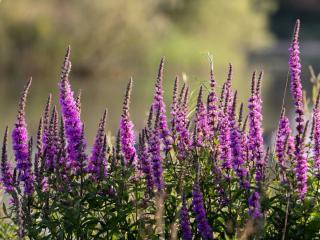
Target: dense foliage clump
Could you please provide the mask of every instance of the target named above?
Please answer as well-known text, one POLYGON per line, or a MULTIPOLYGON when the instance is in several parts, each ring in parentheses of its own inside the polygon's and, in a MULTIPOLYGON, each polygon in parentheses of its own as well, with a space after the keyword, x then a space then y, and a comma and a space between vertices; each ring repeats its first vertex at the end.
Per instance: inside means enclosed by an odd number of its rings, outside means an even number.
POLYGON ((195 108, 189 102, 190 90, 186 83, 179 86, 179 77, 175 81, 169 115, 163 97, 163 81, 164 59, 161 60, 155 85, 154 96, 144 128, 136 135, 130 116, 130 97, 134 81, 130 79, 126 90, 117 138, 113 144, 107 137, 105 127, 107 111, 101 117, 91 151, 87 147, 84 124, 81 119, 80 95, 75 98, 69 79, 71 67, 69 47, 62 66, 59 87, 60 115, 56 106, 51 107, 51 94, 40 119, 34 149, 33 138, 28 136, 25 110, 31 79, 27 84, 20 98, 17 118, 12 130, 12 141, 15 165, 11 166, 7 155, 8 127, 4 135, 1 162, 1 181, 11 200, 3 209, 7 218, 11 218, 18 228, 17 233, 18 238, 42 239, 204 239, 320 239, 319 191, 320 177, 320 93, 314 103, 310 124, 306 113, 300 74, 301 70, 298 36, 301 23, 297 20, 290 49, 289 65, 291 80, 291 91, 295 109, 296 128, 292 130, 284 109, 281 113, 274 145, 266 149, 263 137, 261 88, 263 73, 253 73, 250 98, 247 105, 237 101, 237 92, 232 87, 232 65, 219 96, 216 91, 216 82, 211 59, 208 94, 206 100, 204 86, 200 88, 195 108))

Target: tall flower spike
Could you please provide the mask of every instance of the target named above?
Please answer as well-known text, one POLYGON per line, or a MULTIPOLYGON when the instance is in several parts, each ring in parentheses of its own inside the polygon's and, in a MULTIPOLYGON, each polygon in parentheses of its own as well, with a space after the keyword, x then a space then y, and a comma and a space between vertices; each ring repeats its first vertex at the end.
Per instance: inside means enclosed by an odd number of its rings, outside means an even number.
POLYGON ((251 196, 250 196, 248 200, 249 210, 249 215, 253 217, 254 218, 258 218, 262 217, 261 209, 260 204, 260 194, 256 191, 254 192, 253 192, 251 196))
POLYGON ((104 163, 103 162, 103 153, 102 155, 104 143, 105 129, 105 125, 107 113, 107 110, 105 110, 103 116, 100 121, 92 150, 91 157, 90 157, 88 165, 87 170, 91 175, 91 176, 94 180, 98 180, 100 176, 101 168, 101 167, 104 163))
POLYGON ((70 54, 70 46, 69 46, 66 53, 64 62, 62 66, 60 81, 60 89, 59 98, 63 119, 65 126, 65 131, 68 145, 67 146, 68 157, 75 172, 79 171, 79 161, 81 154, 84 150, 86 146, 82 142, 81 131, 82 133, 83 124, 80 118, 80 114, 77 108, 76 100, 74 98, 74 94, 71 88, 69 80, 69 74, 71 69, 70 54), (80 143, 83 149, 79 150, 80 143))
POLYGON ((154 128, 152 133, 149 139, 149 152, 151 156, 153 174, 154 184, 158 192, 161 192, 164 188, 163 170, 162 163, 162 159, 160 145, 160 140, 159 136, 160 130, 160 110, 158 109, 154 125, 154 128))
POLYGON ((254 163, 256 170, 256 179, 257 185, 263 178, 263 169, 265 165, 264 158, 264 146, 262 132, 263 132, 262 127, 262 102, 260 94, 256 92, 256 83, 255 72, 252 77, 252 90, 251 88, 252 94, 249 100, 248 106, 249 112, 249 139, 248 146, 250 154, 250 160, 254 163))
POLYGON ((45 158, 45 166, 46 170, 52 172, 56 166, 57 155, 58 151, 58 144, 57 139, 58 135, 56 131, 57 131, 57 115, 56 106, 54 106, 51 116, 50 121, 48 134, 47 139, 45 153, 46 151, 45 158))
POLYGON ((37 141, 36 148, 37 150, 34 161, 34 170, 35 178, 38 185, 41 181, 40 170, 40 164, 39 160, 43 157, 43 144, 42 140, 43 132, 43 119, 41 116, 39 123, 37 134, 37 141))
POLYGON ((218 128, 219 130, 219 156, 221 160, 222 164, 222 168, 227 172, 227 176, 225 177, 229 178, 230 173, 229 170, 230 170, 232 166, 231 159, 231 150, 230 145, 231 147, 230 136, 231 131, 230 129, 230 125, 229 116, 227 110, 227 102, 225 102, 225 111, 220 113, 221 114, 218 128))
POLYGON ((8 161, 7 150, 8 131, 8 127, 6 127, 4 136, 3 141, 2 149, 1 164, 1 181, 7 193, 11 193, 14 189, 13 182, 13 178, 11 170, 11 167, 8 161))
POLYGON ((218 112, 217 102, 218 100, 216 94, 216 83, 214 75, 213 67, 213 63, 211 59, 209 59, 210 61, 210 91, 208 95, 207 104, 208 124, 210 131, 210 136, 213 136, 215 127, 217 127, 215 125, 217 124, 218 112))
POLYGON ((178 103, 177 96, 178 88, 179 78, 180 77, 176 76, 173 89, 173 95, 171 109, 171 129, 174 140, 176 137, 176 129, 177 113, 178 103))
POLYGON ((16 122, 12 132, 12 139, 13 149, 15 157, 16 162, 17 162, 16 166, 18 170, 19 174, 19 178, 24 184, 24 193, 30 196, 33 192, 33 177, 31 169, 31 164, 29 161, 28 137, 27 124, 25 118, 25 111, 26 101, 29 90, 32 80, 31 78, 25 87, 20 99, 18 113, 16 122))
POLYGON ((313 110, 313 128, 314 128, 312 132, 314 144, 313 143, 314 162, 314 169, 315 175, 319 180, 320 178, 320 111, 319 104, 320 90, 317 97, 317 100, 315 106, 313 110))
MULTIPOLYGON (((242 132, 241 127, 242 118, 243 104, 241 104, 239 116, 238 124, 237 126, 234 122, 232 129, 231 127, 231 135, 230 137, 231 141, 232 163, 233 168, 236 173, 237 176, 240 180, 240 186, 246 189, 249 187, 249 183, 246 179, 247 174, 247 170, 244 166, 244 161, 246 158, 246 135, 242 132)), ((234 97, 234 102, 236 101, 236 97, 234 97)), ((232 105, 235 106, 235 104, 232 105)), ((235 109, 235 107, 232 108, 235 109)), ((235 122, 235 120, 232 121, 235 122)), ((234 109, 233 112, 235 111, 234 109)))
POLYGON ((51 106, 52 96, 53 95, 49 94, 46 105, 44 110, 43 117, 43 128, 42 139, 44 149, 46 144, 48 135, 50 120, 50 110, 51 106))
POLYGON ((295 147, 296 171, 298 190, 301 199, 303 199, 305 194, 307 190, 307 160, 305 155, 304 148, 303 137, 302 137, 304 129, 304 110, 303 93, 301 79, 301 65, 300 60, 299 41, 298 41, 300 26, 300 22, 299 18, 296 22, 294 30, 292 42, 289 50, 290 54, 289 61, 289 66, 291 78, 291 92, 295 107, 297 128, 297 133, 295 139, 295 147))
POLYGON ((190 223, 188 211, 186 204, 185 194, 184 196, 183 194, 182 199, 182 206, 180 212, 180 220, 181 236, 183 240, 192 240, 192 233, 190 225, 190 223))
POLYGON ((151 192, 153 188, 154 185, 152 173, 152 168, 149 159, 149 153, 147 148, 146 137, 146 130, 143 130, 140 137, 139 146, 139 154, 138 154, 141 167, 142 171, 144 174, 146 182, 147 192, 151 192))
POLYGON ((184 92, 184 94, 181 98, 181 102, 179 104, 177 116, 177 126, 176 124, 177 134, 179 139, 178 144, 178 157, 182 159, 185 158, 187 150, 190 145, 190 135, 188 129, 188 124, 189 124, 187 116, 188 112, 188 96, 189 88, 187 87, 183 92, 184 92))
POLYGON ((192 202, 193 207, 193 211, 195 215, 195 222, 196 220, 198 230, 201 235, 202 239, 207 240, 213 239, 213 235, 211 226, 209 225, 208 220, 206 216, 206 213, 203 199, 203 195, 201 191, 198 179, 197 179, 194 184, 192 194, 193 199, 192 202))
POLYGON ((195 132, 193 144, 195 146, 199 146, 199 147, 203 146, 208 136, 209 132, 207 120, 207 113, 206 108, 202 101, 202 94, 203 92, 202 87, 201 85, 199 92, 196 109, 195 120, 195 132))
POLYGON ((160 132, 160 136, 163 141, 164 145, 164 150, 167 151, 171 149, 173 142, 173 138, 172 140, 171 134, 168 127, 166 115, 166 106, 164 102, 163 95, 163 86, 162 88, 163 80, 164 59, 163 57, 160 62, 157 79, 156 81, 154 94, 153 107, 153 111, 155 112, 160 111, 159 122, 160 132))
POLYGON ((288 139, 290 137, 291 131, 289 124, 289 120, 285 115, 285 110, 283 107, 280 118, 278 126, 278 132, 277 130, 276 140, 275 151, 280 167, 280 179, 282 182, 286 182, 286 178, 285 174, 287 166, 288 163, 286 163, 287 157, 287 151, 286 151, 288 139))
POLYGON ((120 133, 121 149, 124 155, 125 159, 125 163, 126 165, 131 161, 133 160, 134 165, 136 162, 136 151, 134 147, 135 143, 133 127, 133 123, 130 119, 129 110, 130 99, 132 87, 132 83, 133 81, 131 77, 127 86, 126 92, 123 105, 123 112, 120 121, 120 133))
POLYGON ((76 106, 79 113, 80 115, 81 113, 81 95, 82 93, 81 88, 78 92, 78 94, 76 98, 76 106))

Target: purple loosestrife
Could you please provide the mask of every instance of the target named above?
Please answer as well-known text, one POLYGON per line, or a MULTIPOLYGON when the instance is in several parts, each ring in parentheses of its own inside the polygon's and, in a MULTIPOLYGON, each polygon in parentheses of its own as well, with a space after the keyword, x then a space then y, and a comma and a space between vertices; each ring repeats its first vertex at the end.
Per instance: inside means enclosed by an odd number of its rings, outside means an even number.
POLYGON ((146 131, 148 130, 143 130, 140 136, 139 149, 138 155, 142 171, 144 174, 146 182, 147 190, 147 192, 151 192, 153 190, 154 184, 153 180, 152 169, 151 164, 149 158, 149 154, 146 141, 146 131))
POLYGON ((176 128, 177 114, 178 108, 177 95, 179 80, 178 76, 177 76, 174 83, 173 93, 173 97, 172 101, 171 110, 170 115, 171 113, 171 126, 172 136, 175 141, 176 137, 176 128))
MULTIPOLYGON (((244 161, 246 157, 246 152, 245 147, 246 149, 245 140, 245 134, 241 129, 242 123, 242 119, 243 105, 242 103, 240 109, 238 125, 233 127, 231 130, 231 137, 230 135, 231 143, 232 163, 233 169, 240 180, 240 186, 246 189, 249 187, 249 183, 246 179, 247 174, 247 170, 244 166, 244 161)), ((236 99, 237 98, 234 98, 234 103, 236 99)))
POLYGON ((260 201, 260 195, 256 190, 255 193, 254 191, 250 197, 249 197, 248 201, 249 211, 249 215, 254 218, 259 218, 263 216, 261 212, 260 201))
POLYGON ((61 179, 62 179, 65 181, 69 180, 68 179, 68 175, 70 172, 70 166, 68 166, 67 157, 67 153, 66 149, 67 149, 66 145, 65 130, 64 122, 62 118, 61 118, 60 122, 59 139, 59 155, 58 162, 60 167, 59 170, 61 179))
POLYGON ((213 234, 212 229, 208 222, 208 220, 206 216, 206 213, 203 199, 203 195, 200 188, 199 182, 198 178, 194 184, 192 194, 193 199, 192 202, 193 207, 193 211, 195 215, 195 222, 196 220, 198 230, 201 235, 202 239, 206 240, 213 239, 213 234))
POLYGON ((88 163, 87 170, 87 171, 94 180, 98 180, 100 177, 101 167, 104 165, 102 156, 104 141, 105 129, 105 125, 107 113, 107 110, 105 110, 103 116, 100 121, 99 124, 97 133, 95 139, 91 154, 91 156, 88 163))
POLYGON ((43 117, 43 128, 42 135, 43 149, 45 149, 47 141, 48 141, 49 126, 50 122, 50 110, 51 106, 52 96, 53 95, 49 94, 47 102, 44 110, 43 117))
POLYGON ((287 159, 287 151, 288 140, 290 136, 291 132, 291 130, 289 124, 289 120, 285 115, 285 110, 283 109, 281 113, 281 116, 279 121, 277 134, 276 137, 275 153, 277 157, 280 167, 280 180, 285 183, 285 173, 287 165, 286 161, 287 159))
POLYGON ((313 138, 314 144, 313 144, 314 164, 314 168, 315 176, 320 179, 320 110, 319 103, 320 93, 319 91, 317 98, 317 100, 315 106, 313 110, 313 123, 314 127, 313 132, 313 138))
POLYGON ((152 168, 154 183, 155 186, 158 192, 161 192, 164 188, 163 169, 162 164, 162 160, 160 144, 160 110, 158 109, 154 125, 154 128, 149 139, 149 152, 151 156, 152 168))
POLYGON ((184 195, 183 194, 182 201, 182 206, 180 210, 180 220, 181 236, 183 240, 192 240, 192 232, 191 230, 189 217, 188 210, 186 204, 186 200, 184 195))
POLYGON ((203 90, 201 85, 200 89, 197 102, 195 117, 195 132, 193 142, 193 146, 196 147, 203 147, 208 137, 209 131, 207 120, 207 113, 206 108, 202 101, 202 94, 203 90))
POLYGON ((78 110, 76 101, 74 98, 74 94, 71 88, 69 80, 69 76, 71 68, 70 53, 70 47, 69 47, 65 56, 64 62, 61 69, 59 98, 63 119, 65 126, 65 131, 67 142, 68 163, 73 169, 77 174, 80 169, 79 163, 81 155, 85 148, 81 134, 82 129, 83 125, 80 118, 80 114, 78 110), (80 145, 83 149, 79 150, 80 145))
POLYGON ((208 125, 210 130, 210 134, 211 138, 214 134, 214 131, 217 123, 218 113, 217 103, 218 101, 216 94, 216 83, 213 70, 213 64, 211 60, 210 61, 210 90, 207 101, 207 107, 208 121, 208 125))
POLYGON ((45 157, 45 167, 47 171, 51 171, 51 173, 56 166, 56 163, 58 150, 57 131, 58 118, 57 113, 55 105, 54 107, 51 116, 49 127, 49 130, 47 134, 47 142, 44 144, 46 145, 45 152, 46 152, 45 157))
POLYGON ((163 99, 163 86, 162 88, 163 80, 163 79, 164 58, 162 58, 160 62, 157 79, 155 85, 154 95, 153 106, 153 111, 155 112, 160 111, 159 122, 160 132, 160 136, 163 141, 164 145, 164 150, 167 151, 171 149, 172 148, 173 140, 170 131, 168 127, 166 115, 166 106, 163 99))
POLYGON ((249 111, 249 140, 248 145, 252 162, 254 163, 256 170, 256 174, 255 178, 257 183, 263 180, 264 174, 264 168, 265 164, 264 159, 264 145, 262 133, 263 132, 262 127, 262 102, 260 92, 260 87, 262 76, 262 71, 259 76, 257 84, 256 85, 255 73, 253 74, 252 81, 251 98, 250 96, 248 105, 249 111))
POLYGON ((231 111, 232 113, 233 96, 233 92, 231 88, 232 88, 232 71, 233 69, 231 63, 229 63, 229 65, 228 76, 226 81, 225 98, 225 103, 227 106, 227 111, 229 118, 230 121, 232 117, 231 115, 232 115, 231 111))
POLYGON ((16 162, 16 166, 19 173, 19 178, 24 184, 24 193, 31 196, 34 190, 33 185, 33 175, 31 170, 32 166, 31 162, 29 160, 29 153, 27 124, 25 118, 25 108, 27 95, 32 81, 30 78, 24 90, 20 99, 17 119, 14 127, 12 133, 12 139, 13 149, 15 157, 16 162))
POLYGON ((41 181, 41 174, 43 173, 40 173, 40 164, 39 160, 42 158, 43 154, 43 144, 42 140, 43 132, 43 118, 41 117, 39 122, 37 134, 37 139, 36 148, 37 150, 34 161, 34 169, 35 179, 38 185, 40 185, 41 181))
POLYGON ((131 162, 136 165, 136 150, 134 146, 135 144, 135 138, 133 128, 133 124, 131 120, 130 119, 129 109, 130 99, 132 87, 132 78, 131 78, 128 83, 124 100, 123 107, 123 112, 121 116, 120 123, 120 133, 121 149, 124 155, 125 159, 125 165, 127 165, 131 162))
POLYGON ((188 101, 188 96, 189 88, 186 88, 186 90, 181 92, 182 94, 181 101, 179 105, 177 116, 177 132, 179 137, 178 146, 178 157, 181 158, 185 158, 186 156, 187 151, 190 145, 190 134, 188 130, 188 120, 187 116, 188 112, 188 105, 187 107, 188 101))
POLYGON ((8 127, 6 127, 5 133, 4 135, 2 148, 1 163, 1 181, 7 193, 12 193, 10 192, 14 191, 13 180, 10 163, 8 162, 7 149, 8 131, 8 127))
MULTIPOLYGON (((219 127, 218 125, 219 133, 219 150, 218 148, 219 156, 220 160, 221 158, 222 165, 222 169, 224 169, 227 173, 227 177, 229 177, 230 173, 231 172, 229 172, 232 166, 231 159, 231 150, 230 146, 231 146, 230 135, 231 131, 230 128, 230 124, 228 112, 228 103, 226 100, 225 105, 223 111, 221 111, 220 116, 219 127)), ((228 94, 227 94, 225 99, 229 98, 228 94)))
POLYGON ((304 146, 303 136, 304 126, 304 110, 303 93, 301 81, 301 65, 300 60, 299 41, 298 41, 300 26, 300 20, 298 19, 295 26, 294 30, 293 39, 289 50, 290 54, 289 61, 289 66, 291 78, 291 92, 296 110, 296 114, 297 132, 295 139, 295 153, 296 169, 295 167, 298 188, 298 192, 301 199, 303 199, 305 194, 307 190, 307 160, 305 155, 304 146))

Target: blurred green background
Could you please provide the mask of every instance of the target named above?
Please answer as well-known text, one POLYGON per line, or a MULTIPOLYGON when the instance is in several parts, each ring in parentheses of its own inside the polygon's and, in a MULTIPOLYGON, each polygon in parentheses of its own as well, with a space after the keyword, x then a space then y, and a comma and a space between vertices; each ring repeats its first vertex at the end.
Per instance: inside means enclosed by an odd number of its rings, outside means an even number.
POLYGON ((33 134, 49 92, 53 93, 56 104, 60 68, 66 48, 70 44, 72 48, 72 58, 73 66, 71 78, 74 90, 82 89, 82 116, 86 124, 89 144, 91 144, 98 121, 106 106, 109 111, 107 127, 111 134, 115 134, 118 125, 123 95, 129 77, 133 75, 134 83, 131 110, 132 118, 138 130, 143 126, 148 107, 152 100, 153 86, 161 56, 166 56, 165 75, 165 97, 168 107, 171 99, 171 91, 175 75, 178 75, 196 89, 203 83, 207 83, 209 70, 208 53, 212 53, 219 90, 226 77, 228 62, 234 65, 234 86, 240 90, 240 99, 245 102, 249 92, 251 73, 254 69, 265 69, 264 91, 265 113, 264 125, 267 132, 273 131, 279 113, 287 72, 287 51, 294 22, 299 17, 302 21, 302 45, 305 81, 307 85, 309 75, 306 65, 313 64, 316 70, 320 59, 319 46, 320 2, 315 0, 298 1, 294 0, 271 1, 247 0, 100 0, 15 0, 1 0, 0 8, 0 128, 13 125, 19 95, 28 78, 32 76, 34 80, 27 106, 27 119, 33 134))

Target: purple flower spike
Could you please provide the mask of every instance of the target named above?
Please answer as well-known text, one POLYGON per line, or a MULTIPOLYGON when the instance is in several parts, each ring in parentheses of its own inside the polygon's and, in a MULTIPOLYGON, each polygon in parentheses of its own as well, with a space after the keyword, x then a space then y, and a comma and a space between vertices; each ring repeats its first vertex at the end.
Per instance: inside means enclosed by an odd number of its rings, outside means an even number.
POLYGON ((59 145, 57 129, 58 125, 58 118, 57 113, 55 105, 54 107, 51 116, 49 128, 49 130, 47 134, 47 142, 44 144, 46 145, 45 152, 46 152, 45 157, 45 167, 47 171, 53 171, 56 166, 57 155, 58 151, 58 143, 59 145))
POLYGON ((131 160, 133 164, 136 164, 136 151, 134 146, 135 144, 135 140, 132 121, 130 119, 129 110, 129 106, 133 79, 132 81, 132 77, 129 81, 127 88, 123 105, 123 112, 120 121, 120 133, 121 149, 124 155, 125 159, 125 164, 127 165, 131 160))
POLYGON ((216 82, 214 77, 213 66, 212 60, 210 58, 210 91, 208 97, 207 104, 208 124, 210 131, 210 136, 212 136, 214 135, 215 125, 217 124, 218 112, 217 104, 218 100, 216 94, 216 82))
POLYGON ((139 149, 139 153, 138 153, 140 165, 141 165, 142 172, 144 173, 146 181, 147 188, 147 192, 151 192, 153 189, 154 185, 152 173, 152 168, 149 159, 149 154, 146 141, 146 133, 147 129, 143 130, 141 136, 140 134, 139 149))
POLYGON ((249 215, 253 217, 254 218, 259 218, 263 216, 261 212, 260 201, 260 196, 258 192, 256 191, 249 197, 248 201, 249 209, 249 215))
POLYGON ((179 79, 178 76, 177 76, 174 83, 173 94, 173 96, 171 110, 170 115, 171 113, 171 127, 173 138, 176 139, 176 130, 177 114, 178 108, 177 95, 179 79))
POLYGON ((65 126, 65 130, 67 142, 67 150, 69 163, 76 172, 80 171, 79 170, 79 161, 81 156, 81 152, 84 152, 85 146, 82 142, 83 142, 81 134, 83 126, 80 118, 80 114, 78 110, 76 101, 74 98, 74 94, 71 88, 69 80, 69 76, 71 68, 70 55, 70 46, 69 46, 66 54, 64 62, 62 67, 60 81, 60 91, 59 98, 63 119, 65 126), (80 144, 83 149, 79 150, 80 144))
POLYGON ((181 95, 181 99, 178 110, 177 117, 177 123, 176 127, 179 138, 178 145, 178 157, 181 158, 185 158, 187 150, 190 144, 190 134, 188 130, 188 127, 189 121, 187 117, 188 111, 187 107, 188 101, 188 96, 189 88, 187 88, 184 92, 184 88, 182 88, 181 95))
POLYGON ((189 217, 188 210, 186 204, 185 196, 183 196, 182 202, 182 206, 180 212, 180 226, 182 235, 182 239, 185 240, 192 240, 192 232, 191 230, 189 217))
POLYGON ((313 112, 313 126, 314 124, 313 135, 314 145, 313 149, 314 157, 314 166, 315 176, 320 179, 320 112, 319 103, 320 93, 319 91, 317 98, 317 99, 313 112))
POLYGON ((29 160, 29 154, 28 135, 27 126, 25 118, 25 107, 27 95, 32 81, 32 79, 30 79, 27 84, 20 99, 19 106, 18 114, 16 122, 12 132, 12 138, 13 150, 15 155, 15 159, 17 163, 16 167, 19 172, 20 179, 24 184, 24 192, 28 195, 32 195, 33 191, 33 177, 31 169, 31 163, 29 160))
POLYGON ((153 174, 154 184, 158 192, 163 191, 164 187, 163 170, 160 143, 160 137, 159 139, 160 133, 160 112, 158 109, 155 121, 154 128, 149 139, 149 152, 151 156, 153 174))
POLYGON ((204 146, 204 144, 207 139, 209 132, 209 130, 207 120, 207 113, 206 108, 202 101, 202 87, 201 85, 199 93, 198 98, 196 109, 195 120, 195 133, 193 143, 194 146, 199 147, 204 146))
POLYGON ((5 134, 4 134, 2 150, 1 161, 1 181, 7 193, 11 193, 14 189, 13 182, 13 178, 11 170, 11 167, 8 161, 7 150, 8 131, 8 127, 6 127, 5 134))
POLYGON ((295 150, 296 170, 295 168, 297 179, 298 191, 301 199, 303 199, 305 194, 307 190, 307 160, 305 155, 303 138, 304 124, 304 110, 303 93, 301 79, 301 65, 300 60, 299 41, 298 41, 300 26, 300 20, 298 19, 295 26, 293 35, 293 39, 289 50, 290 54, 289 60, 289 64, 291 79, 291 93, 295 104, 296 112, 297 134, 295 138, 295 150))
POLYGON ((246 179, 247 173, 247 169, 243 166, 244 164, 244 160, 246 157, 246 144, 245 146, 246 138, 245 133, 241 130, 242 122, 242 114, 243 104, 241 104, 238 125, 231 129, 231 140, 232 160, 232 164, 233 168, 236 173, 237 176, 240 180, 240 186, 246 189, 249 187, 249 183, 246 179))
POLYGON ((52 96, 53 95, 49 94, 46 105, 44 110, 43 117, 43 127, 42 140, 43 148, 45 149, 47 141, 48 141, 49 126, 50 122, 50 110, 51 106, 52 96))
POLYGON ((103 156, 102 152, 103 152, 104 141, 105 131, 105 125, 107 113, 107 110, 105 110, 103 116, 100 121, 99 124, 98 130, 96 135, 95 140, 92 151, 91 156, 88 163, 87 172, 89 172, 91 176, 94 180, 98 180, 100 177, 101 168, 103 165, 103 156))
POLYGON ((202 239, 207 240, 213 239, 213 236, 212 229, 208 222, 206 215, 205 207, 204 206, 203 195, 200 189, 200 185, 197 179, 194 184, 192 194, 193 198, 192 203, 193 207, 193 211, 195 215, 195 220, 197 224, 197 227, 201 235, 202 239))
POLYGON ((159 122, 160 132, 160 136, 163 141, 164 145, 164 150, 167 151, 171 149, 172 148, 173 140, 167 124, 166 111, 166 106, 163 99, 163 86, 162 88, 163 80, 163 79, 164 57, 162 58, 160 62, 157 79, 156 81, 155 88, 153 104, 153 111, 155 112, 160 111, 159 122))
POLYGON ((254 162, 256 169, 256 182, 259 183, 263 178, 263 172, 265 164, 264 159, 264 146, 262 132, 263 132, 262 127, 262 103, 260 91, 260 82, 262 78, 262 71, 259 76, 257 87, 256 84, 255 73, 253 74, 252 81, 251 98, 250 96, 248 105, 249 111, 249 140, 248 145, 250 153, 250 159, 254 162))
POLYGON ((219 133, 219 156, 222 162, 222 168, 227 171, 229 171, 231 168, 231 153, 230 144, 231 146, 230 137, 230 124, 229 122, 227 113, 224 113, 219 125, 220 132, 219 133))
POLYGON ((284 182, 286 181, 285 177, 285 173, 287 165, 286 161, 287 157, 287 153, 286 149, 288 144, 288 140, 290 136, 291 132, 291 130, 289 124, 289 120, 285 115, 285 111, 283 108, 279 122, 278 131, 276 136, 276 140, 275 151, 280 167, 280 179, 283 183, 284 182))

